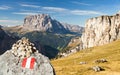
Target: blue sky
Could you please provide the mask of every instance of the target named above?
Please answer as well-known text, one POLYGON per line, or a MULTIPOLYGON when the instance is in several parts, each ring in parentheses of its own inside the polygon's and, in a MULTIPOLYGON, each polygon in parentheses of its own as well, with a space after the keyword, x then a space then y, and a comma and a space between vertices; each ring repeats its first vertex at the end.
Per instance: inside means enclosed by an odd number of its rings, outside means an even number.
POLYGON ((40 14, 43 13, 48 14, 54 19, 58 20, 58 21, 71 24, 76 25, 84 26, 86 20, 90 18, 102 15, 111 15, 117 13, 120 9, 120 0, 0 0, 0 25, 6 25, 11 26, 18 25, 22 25, 24 21, 25 16, 30 15, 40 14))

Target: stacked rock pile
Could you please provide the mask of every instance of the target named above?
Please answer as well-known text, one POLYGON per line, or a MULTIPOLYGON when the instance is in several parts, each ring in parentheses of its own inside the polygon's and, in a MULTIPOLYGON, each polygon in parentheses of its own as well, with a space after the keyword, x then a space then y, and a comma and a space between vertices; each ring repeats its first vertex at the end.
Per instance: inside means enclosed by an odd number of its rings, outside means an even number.
POLYGON ((36 51, 36 49, 33 43, 32 43, 26 38, 21 38, 23 39, 19 40, 14 44, 13 45, 11 50, 7 50, 4 54, 0 55, 0 75, 55 75, 54 69, 51 64, 48 58, 43 55, 40 52, 39 54, 37 49, 36 51))
POLYGON ((24 39, 23 37, 20 41, 19 39, 14 45, 13 43, 12 49, 12 53, 16 56, 21 57, 19 58, 30 57, 34 52, 38 52, 34 46, 34 44, 28 41, 30 40, 28 39, 24 37, 24 39))

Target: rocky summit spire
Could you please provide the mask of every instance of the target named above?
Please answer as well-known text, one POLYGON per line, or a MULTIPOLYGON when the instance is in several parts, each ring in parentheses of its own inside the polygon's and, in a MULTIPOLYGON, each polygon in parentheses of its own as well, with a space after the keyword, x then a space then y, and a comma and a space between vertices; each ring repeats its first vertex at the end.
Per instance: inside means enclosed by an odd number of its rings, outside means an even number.
POLYGON ((34 46, 35 45, 28 40, 30 39, 24 38, 23 38, 19 40, 15 43, 13 45, 11 49, 11 50, 6 51, 4 54, 0 56, 0 75, 55 75, 54 70, 50 63, 48 58, 39 53, 38 52, 34 46))

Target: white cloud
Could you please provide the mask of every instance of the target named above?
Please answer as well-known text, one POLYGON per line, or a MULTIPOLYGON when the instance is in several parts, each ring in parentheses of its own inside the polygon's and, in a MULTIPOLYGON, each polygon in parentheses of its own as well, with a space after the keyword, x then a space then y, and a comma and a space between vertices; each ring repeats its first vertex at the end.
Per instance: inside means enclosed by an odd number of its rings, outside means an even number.
POLYGON ((20 4, 21 6, 26 7, 36 8, 40 8, 41 7, 37 5, 25 4, 20 4))
POLYGON ((11 26, 22 25, 23 23, 23 21, 19 20, 13 20, 3 19, 5 20, 1 19, 0 20, 0 25, 7 26, 11 26))
POLYGON ((32 12, 14 12, 13 14, 25 15, 33 15, 38 14, 40 13, 32 12))
POLYGON ((26 10, 22 9, 21 12, 13 12, 13 14, 24 15, 33 15, 43 13, 49 14, 54 13, 59 13, 60 16, 61 14, 68 15, 106 15, 103 13, 98 11, 90 10, 72 10, 64 8, 58 7, 41 7, 41 10, 40 11, 36 10, 38 11, 32 10, 26 10))
POLYGON ((96 11, 84 10, 72 10, 71 13, 75 15, 103 15, 104 13, 96 11))
POLYGON ((34 15, 42 13, 50 14, 53 13, 59 13, 57 12, 63 13, 67 11, 68 11, 68 9, 56 7, 41 7, 42 10, 36 10, 38 11, 32 10, 25 10, 23 9, 19 12, 13 12, 12 14, 25 15, 34 15))
POLYGON ((7 6, 3 5, 5 6, 0 6, 0 10, 7 10, 11 8, 12 7, 7 6))
POLYGON ((8 23, 6 22, 13 23, 18 23, 22 21, 14 20, 0 20, 1 23, 8 23))
POLYGON ((61 12, 69 10, 68 9, 57 7, 43 7, 43 9, 52 11, 61 12))
POLYGON ((44 10, 53 11, 57 13, 58 12, 60 12, 62 14, 66 14, 79 15, 103 15, 104 13, 96 11, 88 10, 72 10, 64 8, 56 7, 43 7, 44 10))
POLYGON ((80 5, 91 6, 92 4, 83 3, 81 2, 73 1, 72 3, 80 5))

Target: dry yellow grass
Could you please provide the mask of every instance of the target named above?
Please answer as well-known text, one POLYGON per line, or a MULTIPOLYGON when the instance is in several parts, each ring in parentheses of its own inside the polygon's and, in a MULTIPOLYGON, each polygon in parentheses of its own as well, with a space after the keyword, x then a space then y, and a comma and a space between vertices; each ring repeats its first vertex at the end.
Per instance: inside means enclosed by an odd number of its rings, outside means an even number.
POLYGON ((67 57, 54 60, 51 60, 51 62, 54 68, 55 68, 56 74, 57 75, 120 75, 120 40, 116 40, 118 41, 112 42, 112 43, 101 46, 91 48, 87 49, 84 50, 71 55, 67 57), (100 66, 105 69, 105 71, 97 72, 95 72, 89 69, 90 67, 95 66, 97 65, 100 66), (100 59, 103 58, 107 60, 109 62, 103 63, 94 63, 95 60, 100 59), (88 63, 86 64, 81 65, 78 63, 81 63, 79 62, 84 61, 88 63))

